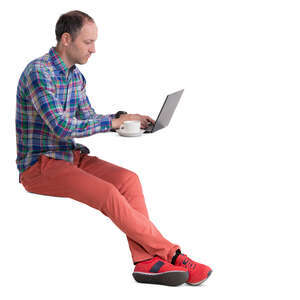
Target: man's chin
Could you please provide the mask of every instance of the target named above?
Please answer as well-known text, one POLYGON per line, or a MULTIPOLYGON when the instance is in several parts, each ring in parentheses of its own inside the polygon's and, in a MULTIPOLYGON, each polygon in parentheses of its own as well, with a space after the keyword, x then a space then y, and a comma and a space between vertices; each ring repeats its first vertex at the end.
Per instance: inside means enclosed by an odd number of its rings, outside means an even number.
POLYGON ((86 59, 83 59, 77 62, 77 64, 82 65, 87 63, 89 58, 84 58, 86 59))

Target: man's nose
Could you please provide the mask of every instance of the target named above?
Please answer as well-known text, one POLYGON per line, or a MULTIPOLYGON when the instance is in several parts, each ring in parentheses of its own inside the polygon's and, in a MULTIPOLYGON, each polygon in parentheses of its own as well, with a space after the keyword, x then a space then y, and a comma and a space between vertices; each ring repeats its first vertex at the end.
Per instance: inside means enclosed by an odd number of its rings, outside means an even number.
POLYGON ((96 52, 95 45, 94 45, 89 49, 90 53, 95 53, 96 52))

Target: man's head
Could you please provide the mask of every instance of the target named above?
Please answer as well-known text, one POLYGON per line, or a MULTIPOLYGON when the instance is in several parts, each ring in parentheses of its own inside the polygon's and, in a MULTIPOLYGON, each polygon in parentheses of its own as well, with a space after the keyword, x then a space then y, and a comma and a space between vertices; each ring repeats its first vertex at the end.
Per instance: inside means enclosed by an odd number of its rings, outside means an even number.
POLYGON ((62 15, 61 15, 56 24, 56 29, 55 29, 57 44, 57 48, 59 52, 63 57, 65 62, 70 66, 77 64, 85 64, 88 60, 92 53, 95 53, 95 41, 96 41, 98 32, 97 27, 93 19, 88 15, 80 11, 71 11, 67 13, 62 15))

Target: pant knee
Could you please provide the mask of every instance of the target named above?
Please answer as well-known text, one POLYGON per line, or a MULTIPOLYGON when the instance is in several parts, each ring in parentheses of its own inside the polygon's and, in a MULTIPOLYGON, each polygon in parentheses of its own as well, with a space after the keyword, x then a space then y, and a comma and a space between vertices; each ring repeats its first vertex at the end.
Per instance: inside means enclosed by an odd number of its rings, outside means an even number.
POLYGON ((141 191, 141 185, 139 177, 136 173, 128 170, 127 170, 123 172, 124 173, 120 176, 119 189, 119 190, 122 194, 134 191, 138 193, 142 192, 141 191))

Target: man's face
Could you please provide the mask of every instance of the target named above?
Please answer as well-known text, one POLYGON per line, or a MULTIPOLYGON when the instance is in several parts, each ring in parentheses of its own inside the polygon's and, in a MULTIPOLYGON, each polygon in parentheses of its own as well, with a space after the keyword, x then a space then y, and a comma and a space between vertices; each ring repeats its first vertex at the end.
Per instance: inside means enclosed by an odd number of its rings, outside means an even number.
POLYGON ((68 55, 69 60, 75 64, 83 64, 87 63, 88 60, 92 53, 95 53, 95 41, 97 40, 98 30, 96 24, 92 22, 86 22, 77 36, 75 40, 70 42, 66 50, 66 54, 68 55))

